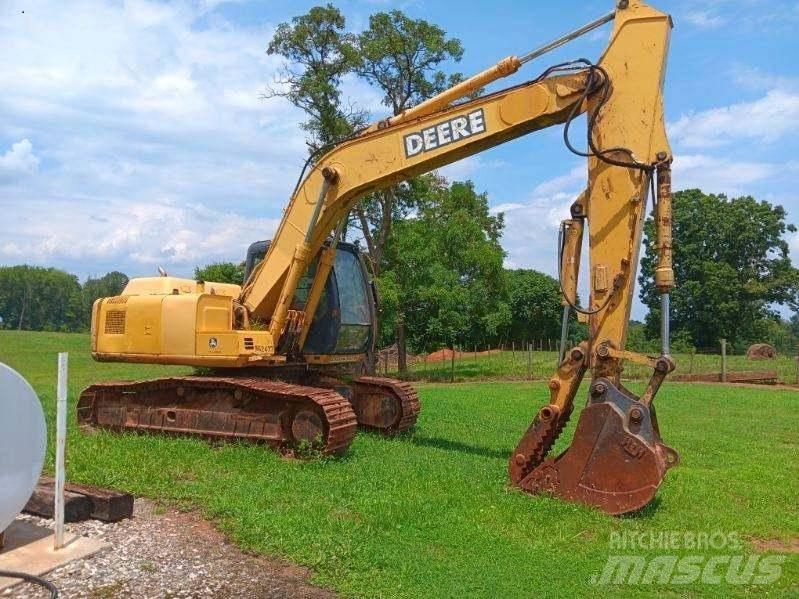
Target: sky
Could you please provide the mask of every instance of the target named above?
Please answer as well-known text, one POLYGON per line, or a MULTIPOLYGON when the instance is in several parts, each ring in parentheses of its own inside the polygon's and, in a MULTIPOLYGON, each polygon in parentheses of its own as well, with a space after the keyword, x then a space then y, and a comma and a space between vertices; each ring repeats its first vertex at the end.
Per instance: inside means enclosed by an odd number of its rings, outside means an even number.
MULTIPOLYGON (((190 276, 195 266, 221 260, 241 261, 251 241, 268 238, 275 230, 306 155, 301 113, 282 98, 262 99, 263 91, 274 82, 282 60, 264 53, 276 25, 308 10, 314 2, 279 0, 241 2, 218 0, 159 2, 140 0, 92 1, 0 0, 0 265, 27 263, 64 268, 83 279, 113 270, 150 277, 161 264, 170 274, 190 276)), ((664 102, 674 156, 674 189, 699 187, 707 192, 754 196, 786 207, 790 222, 799 223, 799 68, 799 0, 662 0, 652 4, 672 14, 674 23, 664 102)), ((585 165, 564 148, 558 126, 504 145, 446 167, 440 172, 452 180, 471 179, 489 198, 493 210, 506 212, 504 241, 507 267, 530 267, 555 275, 558 224, 585 183, 585 165)), ((612 10, 612 0, 537 2, 502 0, 420 1, 345 0, 337 3, 355 33, 367 26, 369 14, 394 8, 435 23, 462 42, 466 52, 460 63, 442 65, 446 71, 474 74, 510 54, 521 54, 612 10)), ((607 26, 534 62, 500 84, 506 86, 534 78, 549 65, 576 57, 598 58, 607 42, 611 26, 607 26)), ((378 119, 387 115, 378 92, 361 81, 346 78, 343 95, 378 119)), ((789 236, 794 261, 799 262, 799 233, 789 236)), ((640 318, 646 311, 636 299, 633 315, 640 318)))

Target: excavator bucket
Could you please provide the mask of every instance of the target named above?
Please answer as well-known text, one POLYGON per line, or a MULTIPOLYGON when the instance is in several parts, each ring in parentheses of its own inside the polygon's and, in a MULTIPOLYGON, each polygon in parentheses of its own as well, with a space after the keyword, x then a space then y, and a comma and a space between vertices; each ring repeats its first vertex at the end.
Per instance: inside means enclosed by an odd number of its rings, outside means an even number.
MULTIPOLYGON (((641 509, 652 500, 668 469, 676 465, 680 459, 677 452, 663 443, 660 436, 654 409, 613 385, 608 379, 600 378, 593 383, 588 404, 580 415, 572 445, 556 458, 547 458, 531 470, 521 468, 511 459, 511 476, 517 486, 532 494, 546 494, 595 507, 615 516, 641 509)), ((547 425, 556 435, 565 425, 565 421, 547 425)), ((530 429, 534 429, 541 420, 540 414, 530 429)))

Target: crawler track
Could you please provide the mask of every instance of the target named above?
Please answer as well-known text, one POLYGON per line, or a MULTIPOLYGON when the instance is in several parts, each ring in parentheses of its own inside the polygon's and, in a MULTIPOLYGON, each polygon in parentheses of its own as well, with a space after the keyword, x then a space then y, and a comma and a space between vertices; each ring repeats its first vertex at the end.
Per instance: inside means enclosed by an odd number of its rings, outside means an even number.
POLYGON ((91 386, 82 391, 78 404, 78 420, 81 425, 118 431, 159 432, 182 435, 190 435, 219 440, 245 440, 266 443, 284 453, 290 453, 305 441, 325 454, 339 454, 345 452, 355 436, 357 425, 356 416, 349 401, 332 389, 302 386, 259 378, 231 377, 173 377, 139 382, 103 382, 91 386))

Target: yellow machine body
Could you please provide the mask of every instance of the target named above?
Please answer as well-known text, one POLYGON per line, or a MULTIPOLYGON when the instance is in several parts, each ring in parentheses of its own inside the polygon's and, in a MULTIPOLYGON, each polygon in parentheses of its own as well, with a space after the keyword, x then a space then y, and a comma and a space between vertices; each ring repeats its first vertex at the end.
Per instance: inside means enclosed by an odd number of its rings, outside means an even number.
POLYGON ((267 331, 233 329, 233 302, 241 293, 238 285, 197 281, 172 277, 132 278, 120 296, 98 299, 93 306, 92 329, 92 355, 99 361, 120 361, 217 367, 241 367, 249 364, 285 360, 276 356, 272 335, 267 331))

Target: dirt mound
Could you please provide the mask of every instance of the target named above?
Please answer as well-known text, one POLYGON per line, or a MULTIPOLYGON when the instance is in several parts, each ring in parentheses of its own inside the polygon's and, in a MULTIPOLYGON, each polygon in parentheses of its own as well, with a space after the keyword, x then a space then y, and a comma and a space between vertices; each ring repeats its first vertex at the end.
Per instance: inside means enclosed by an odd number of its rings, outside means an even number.
POLYGON ((432 353, 427 356, 427 360, 431 362, 448 361, 452 360, 453 354, 457 358, 461 356, 461 352, 456 352, 449 348, 445 348, 432 353))
POLYGON ((774 359, 778 356, 776 350, 772 345, 761 343, 751 345, 747 351, 746 357, 750 360, 767 360, 774 359))

